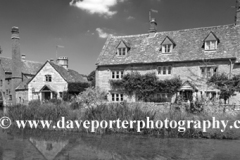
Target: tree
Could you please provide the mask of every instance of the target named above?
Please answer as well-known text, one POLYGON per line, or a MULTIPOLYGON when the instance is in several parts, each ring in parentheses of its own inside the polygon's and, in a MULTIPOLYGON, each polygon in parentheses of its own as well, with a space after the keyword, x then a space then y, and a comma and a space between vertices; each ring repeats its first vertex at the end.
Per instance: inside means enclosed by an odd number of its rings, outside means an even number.
POLYGON ((95 70, 91 72, 87 77, 88 81, 92 82, 91 83, 91 86, 95 87, 95 70))
POLYGON ((235 75, 231 78, 227 78, 229 77, 225 74, 224 73, 220 74, 216 74, 211 77, 208 81, 208 84, 212 84, 216 86, 216 88, 220 90, 220 99, 224 99, 226 105, 227 100, 232 96, 236 93, 234 92, 239 92, 240 90, 240 85, 239 81, 240 79, 240 75, 235 75))

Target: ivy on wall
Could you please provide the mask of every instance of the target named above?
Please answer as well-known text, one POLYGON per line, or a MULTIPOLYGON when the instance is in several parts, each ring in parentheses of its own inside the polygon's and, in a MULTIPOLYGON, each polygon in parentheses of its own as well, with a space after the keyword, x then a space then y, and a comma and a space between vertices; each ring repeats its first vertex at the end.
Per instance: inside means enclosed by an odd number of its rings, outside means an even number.
POLYGON ((110 84, 113 90, 117 91, 121 91, 130 96, 131 96, 135 93, 139 99, 146 101, 148 99, 152 97, 158 93, 166 93, 172 95, 178 91, 182 84, 182 82, 179 78, 175 78, 163 80, 159 80, 155 73, 150 73, 143 75, 137 72, 134 73, 125 75, 124 76, 121 80, 110 80, 110 84))

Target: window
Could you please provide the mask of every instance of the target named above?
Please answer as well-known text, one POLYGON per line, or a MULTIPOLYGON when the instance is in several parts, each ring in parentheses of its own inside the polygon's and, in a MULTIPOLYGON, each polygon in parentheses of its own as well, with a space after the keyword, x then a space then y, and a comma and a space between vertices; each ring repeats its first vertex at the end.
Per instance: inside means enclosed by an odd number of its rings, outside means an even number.
POLYGON ((158 68, 158 75, 171 75, 172 73, 172 67, 170 66, 161 66, 159 67, 158 68))
POLYGON ((118 48, 118 53, 117 51, 118 56, 125 56, 127 53, 127 48, 118 48))
POLYGON ((111 94, 112 98, 112 102, 122 102, 124 100, 123 95, 124 94, 119 94, 113 93, 111 94))
POLYGON ((112 71, 112 79, 122 79, 124 72, 125 71, 112 71))
POLYGON ((173 45, 171 44, 166 44, 162 46, 162 53, 171 53, 173 48, 173 45))
POLYGON ((206 41, 205 44, 205 50, 208 51, 216 50, 217 48, 217 40, 213 40, 209 41, 206 41))
POLYGON ((12 100, 12 95, 9 95, 9 100, 12 100))
POLYGON ((63 92, 59 92, 60 98, 64 97, 63 96, 63 92))
POLYGON ((201 67, 200 70, 201 68, 201 73, 202 77, 206 78, 210 78, 211 77, 215 74, 217 73, 217 67, 212 66, 210 67, 201 67))
POLYGON ((52 80, 52 76, 50 75, 45 75, 46 82, 51 82, 52 80))

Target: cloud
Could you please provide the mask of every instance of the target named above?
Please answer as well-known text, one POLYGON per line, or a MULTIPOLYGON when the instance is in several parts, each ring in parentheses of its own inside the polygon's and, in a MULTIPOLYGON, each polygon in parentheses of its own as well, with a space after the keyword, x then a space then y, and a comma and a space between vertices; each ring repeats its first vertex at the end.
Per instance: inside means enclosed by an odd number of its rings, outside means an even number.
POLYGON ((81 9, 86 11, 91 14, 97 14, 102 15, 106 17, 111 17, 118 12, 116 11, 111 11, 110 8, 117 5, 119 2, 123 2, 126 0, 73 0, 70 2, 70 6, 75 6, 81 9))
POLYGON ((103 28, 96 28, 96 31, 100 39, 101 38, 107 38, 109 36, 120 36, 125 34, 115 32, 113 29, 103 28))
POLYGON ((96 30, 100 38, 107 38, 110 34, 111 36, 111 34, 104 32, 103 29, 99 28, 96 28, 96 30))
POLYGON ((132 16, 129 16, 128 18, 127 16, 127 20, 134 20, 136 18, 132 16))

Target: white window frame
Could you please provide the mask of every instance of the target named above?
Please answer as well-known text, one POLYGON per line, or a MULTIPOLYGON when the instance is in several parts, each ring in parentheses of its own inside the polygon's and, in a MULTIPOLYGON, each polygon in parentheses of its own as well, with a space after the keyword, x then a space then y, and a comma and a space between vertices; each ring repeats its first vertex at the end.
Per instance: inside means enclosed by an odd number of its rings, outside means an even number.
POLYGON ((45 81, 48 82, 52 82, 52 75, 48 74, 46 75, 45 76, 45 81))
POLYGON ((123 78, 124 74, 124 71, 122 70, 114 70, 112 71, 111 72, 111 79, 115 79, 119 80, 123 78))
POLYGON ((157 69, 157 75, 164 76, 168 76, 172 75, 172 66, 158 66, 157 69))
POLYGON ((217 40, 212 40, 208 41, 205 41, 205 51, 213 51, 217 50, 218 44, 217 45, 217 40))
POLYGON ((173 44, 166 44, 162 45, 162 53, 171 53, 173 49, 173 44))
POLYGON ((114 102, 123 102, 124 100, 124 95, 121 93, 111 93, 111 101, 114 102))
POLYGON ((126 56, 128 51, 126 47, 122 47, 117 49, 117 54, 118 56, 122 56, 122 57, 126 56))
POLYGON ((213 75, 217 73, 218 69, 218 67, 216 66, 202 66, 201 68, 200 66, 201 76, 204 78, 209 78, 213 76, 213 75))

